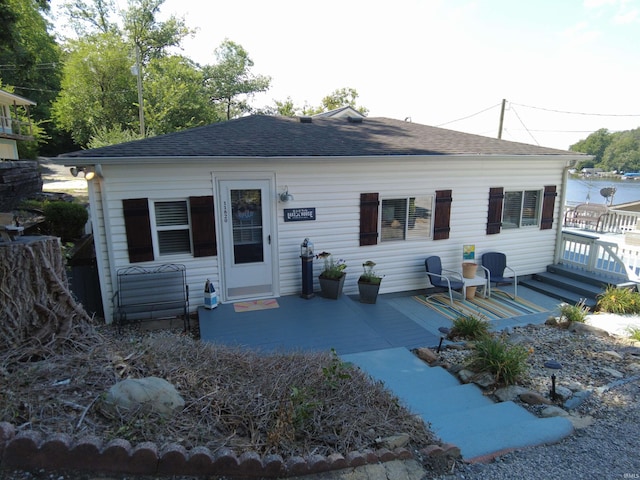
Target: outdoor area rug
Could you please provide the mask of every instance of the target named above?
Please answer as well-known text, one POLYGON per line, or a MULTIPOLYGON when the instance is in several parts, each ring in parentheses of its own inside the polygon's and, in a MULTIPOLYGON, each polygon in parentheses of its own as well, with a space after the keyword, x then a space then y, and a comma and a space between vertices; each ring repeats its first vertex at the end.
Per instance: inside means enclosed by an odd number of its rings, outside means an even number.
POLYGON ((544 312, 548 310, 538 306, 522 298, 518 297, 514 300, 511 296, 506 293, 499 290, 493 289, 490 297, 484 298, 477 296, 470 300, 462 300, 454 297, 454 305, 452 308, 448 295, 443 293, 425 296, 425 295, 414 296, 413 298, 451 320, 454 320, 459 317, 472 315, 482 317, 488 320, 494 320, 544 312))
POLYGON ((264 300, 246 301, 238 302, 234 303, 234 312, 245 312, 261 310, 279 308, 279 305, 276 299, 266 299, 264 300))

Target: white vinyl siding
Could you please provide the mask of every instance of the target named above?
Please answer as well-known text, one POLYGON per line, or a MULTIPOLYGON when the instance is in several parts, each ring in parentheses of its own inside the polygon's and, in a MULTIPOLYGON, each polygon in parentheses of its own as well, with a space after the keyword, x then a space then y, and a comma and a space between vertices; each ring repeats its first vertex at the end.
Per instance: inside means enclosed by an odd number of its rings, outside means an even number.
MULTIPOLYGON (((381 293, 424 289, 427 285, 423 260, 429 255, 439 255, 445 268, 461 270, 463 245, 474 245, 477 262, 484 251, 497 250, 505 252, 520 276, 540 272, 553 262, 556 230, 559 225, 563 169, 568 157, 545 156, 522 158, 435 155, 429 156, 340 158, 266 159, 162 159, 139 164, 132 159, 119 165, 103 165, 102 204, 90 189, 91 203, 105 214, 93 217, 96 233, 109 244, 110 259, 102 266, 112 270, 129 265, 122 201, 128 198, 150 198, 156 201, 172 201, 185 198, 185 191, 194 196, 213 195, 216 200, 220 197, 213 187, 216 175, 236 175, 239 179, 251 177, 252 173, 264 176, 272 174, 276 193, 288 186, 294 200, 285 204, 272 197, 273 221, 274 267, 277 271, 276 295, 298 295, 301 288, 300 244, 307 237, 313 242, 316 252, 328 251, 347 262, 345 294, 357 293, 357 280, 365 261, 374 260, 377 272, 384 276, 381 293), (378 192, 381 199, 430 197, 431 192, 451 188, 452 196, 449 239, 435 241, 432 237, 402 242, 381 242, 368 246, 359 246, 360 194, 364 192, 378 192), (558 185, 558 199, 555 204, 553 229, 543 230, 532 228, 508 229, 498 236, 486 234, 489 188, 501 185, 507 191, 540 191, 546 185, 558 185), (316 219, 311 221, 284 222, 284 208, 315 208, 316 219)), ((177 254, 142 264, 180 263, 186 265, 189 288, 193 293, 192 310, 198 306, 205 280, 209 278, 220 288, 218 256, 195 258, 190 254, 177 254)), ((110 312, 113 288, 103 294, 105 313, 110 312)), ((216 202, 216 222, 225 221, 216 202)), ((315 279, 322 265, 316 261, 313 266, 315 279)), ((108 278, 109 272, 103 271, 100 276, 108 278)), ((433 210, 428 220, 432 225, 433 210)))

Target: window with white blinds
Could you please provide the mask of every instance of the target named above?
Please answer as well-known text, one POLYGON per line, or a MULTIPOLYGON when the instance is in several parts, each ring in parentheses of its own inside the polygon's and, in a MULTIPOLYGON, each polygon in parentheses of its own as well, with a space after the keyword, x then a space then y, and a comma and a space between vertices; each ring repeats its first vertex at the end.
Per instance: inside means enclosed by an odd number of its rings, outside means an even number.
POLYGON ((188 203, 185 199, 176 201, 158 201, 154 202, 155 223, 157 236, 157 245, 159 255, 171 255, 184 253, 191 254, 191 246, 188 203))
POLYGON ((530 190, 528 191, 507 191, 504 195, 502 227, 506 229, 530 226, 535 226, 539 225, 540 205, 542 194, 541 190, 530 190))

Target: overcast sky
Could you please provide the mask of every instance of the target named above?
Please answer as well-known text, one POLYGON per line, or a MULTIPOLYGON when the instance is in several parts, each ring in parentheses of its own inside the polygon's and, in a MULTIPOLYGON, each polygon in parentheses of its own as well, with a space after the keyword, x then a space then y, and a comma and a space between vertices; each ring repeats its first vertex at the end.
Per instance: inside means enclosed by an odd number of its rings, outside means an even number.
POLYGON ((352 87, 359 93, 359 104, 369 109, 369 117, 388 117, 489 136, 497 136, 502 98, 507 100, 502 139, 565 149, 601 127, 616 131, 640 127, 640 0, 320 0, 165 0, 161 13, 184 17, 187 26, 199 29, 195 37, 184 42, 184 54, 201 64, 214 63, 213 51, 226 37, 243 46, 255 63, 253 72, 273 77, 270 92, 255 99, 254 106, 262 106, 291 97, 296 105, 319 105, 322 97, 341 87, 352 87))

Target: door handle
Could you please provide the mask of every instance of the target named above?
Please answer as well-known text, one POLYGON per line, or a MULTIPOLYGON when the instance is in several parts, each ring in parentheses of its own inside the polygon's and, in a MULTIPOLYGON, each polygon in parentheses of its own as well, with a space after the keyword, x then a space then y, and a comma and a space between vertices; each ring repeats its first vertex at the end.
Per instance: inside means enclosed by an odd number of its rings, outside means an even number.
POLYGON ((268 238, 268 244, 271 245, 271 236, 269 233, 268 238))

